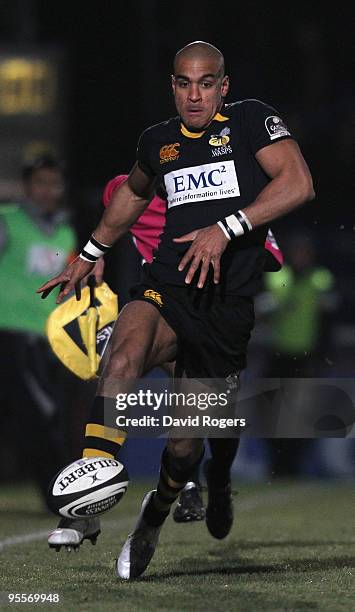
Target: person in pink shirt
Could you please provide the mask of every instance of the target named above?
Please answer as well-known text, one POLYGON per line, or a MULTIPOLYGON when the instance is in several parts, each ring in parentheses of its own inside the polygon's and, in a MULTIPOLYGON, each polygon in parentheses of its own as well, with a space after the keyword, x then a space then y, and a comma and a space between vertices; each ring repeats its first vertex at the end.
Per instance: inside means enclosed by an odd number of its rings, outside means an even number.
MULTIPOLYGON (((133 237, 134 243, 142 258, 149 263, 153 260, 153 252, 157 247, 159 243, 159 238, 163 230, 165 223, 165 217, 166 203, 163 199, 156 195, 142 214, 135 223, 129 230, 133 237)), ((128 178, 128 175, 118 175, 109 181, 104 189, 102 199, 104 206, 107 207, 115 190, 128 178)))

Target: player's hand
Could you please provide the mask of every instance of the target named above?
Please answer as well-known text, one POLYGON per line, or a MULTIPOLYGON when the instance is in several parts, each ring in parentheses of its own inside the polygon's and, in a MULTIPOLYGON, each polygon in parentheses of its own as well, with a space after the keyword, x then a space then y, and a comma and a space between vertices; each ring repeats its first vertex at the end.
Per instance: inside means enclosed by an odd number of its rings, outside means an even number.
POLYGON ((77 300, 81 300, 81 286, 80 281, 90 273, 93 269, 95 264, 87 261, 79 257, 77 257, 73 262, 66 267, 62 273, 56 276, 40 287, 35 291, 38 293, 42 293, 41 299, 45 299, 54 288, 60 285, 60 290, 56 300, 57 304, 61 303, 64 297, 75 290, 77 300))
POLYGON ((105 265, 104 257, 100 257, 97 261, 91 273, 95 276, 96 286, 98 286, 102 284, 105 265))
POLYGON ((212 265, 214 270, 213 277, 214 283, 218 284, 220 280, 220 259, 229 242, 222 229, 216 224, 211 226, 194 231, 175 239, 174 242, 181 243, 192 241, 192 244, 182 259, 178 267, 179 271, 183 270, 190 261, 191 263, 185 279, 186 284, 190 284, 196 271, 201 264, 200 274, 197 287, 202 288, 206 280, 210 265, 212 265))

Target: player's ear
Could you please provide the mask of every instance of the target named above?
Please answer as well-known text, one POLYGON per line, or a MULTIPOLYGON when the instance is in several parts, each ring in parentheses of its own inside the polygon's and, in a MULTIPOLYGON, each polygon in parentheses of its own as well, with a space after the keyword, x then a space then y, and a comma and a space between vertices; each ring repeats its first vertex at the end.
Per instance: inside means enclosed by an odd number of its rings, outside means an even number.
POLYGON ((225 75, 222 80, 221 85, 221 93, 222 97, 225 97, 227 94, 229 90, 229 76, 227 75, 225 75))
POLYGON ((175 95, 175 90, 176 84, 175 77, 172 73, 171 78, 171 83, 173 92, 175 95))

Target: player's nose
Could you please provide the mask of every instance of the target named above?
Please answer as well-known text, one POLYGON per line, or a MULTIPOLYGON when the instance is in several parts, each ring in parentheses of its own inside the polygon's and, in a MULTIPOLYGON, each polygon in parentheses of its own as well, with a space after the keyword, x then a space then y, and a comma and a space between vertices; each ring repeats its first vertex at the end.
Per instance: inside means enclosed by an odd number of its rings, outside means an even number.
POLYGON ((189 100, 195 102, 201 99, 200 90, 198 84, 194 83, 191 83, 189 89, 189 100))

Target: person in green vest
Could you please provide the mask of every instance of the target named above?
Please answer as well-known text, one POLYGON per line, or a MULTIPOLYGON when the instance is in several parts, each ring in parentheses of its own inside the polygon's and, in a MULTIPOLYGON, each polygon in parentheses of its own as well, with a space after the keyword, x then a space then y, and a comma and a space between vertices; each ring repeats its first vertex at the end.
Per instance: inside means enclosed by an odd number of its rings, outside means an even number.
POLYGON ((264 279, 266 289, 270 294, 273 306, 271 320, 272 340, 271 338, 272 354, 269 376, 282 377, 304 377, 317 376, 315 361, 318 352, 323 331, 322 326, 323 314, 331 308, 334 302, 332 292, 334 283, 334 279, 330 270, 324 266, 317 263, 314 241, 308 233, 297 231, 289 239, 285 249, 287 259, 281 270, 275 274, 266 273, 264 279))
MULTIPOLYGON (((288 237, 285 247, 285 264, 279 272, 271 274, 266 272, 264 279, 265 287, 269 294, 269 300, 272 304, 272 313, 269 321, 272 332, 270 361, 266 375, 273 378, 305 378, 322 376, 321 349, 327 341, 324 315, 337 306, 337 295, 334 289, 334 278, 332 272, 326 267, 318 263, 314 237, 308 232, 302 229, 293 231, 288 237)), ((300 476, 303 471, 303 461, 305 454, 313 443, 313 439, 301 439, 297 438, 281 439, 277 438, 270 440, 271 462, 271 472, 278 476, 300 476)))
POLYGON ((15 467, 11 473, 34 477, 44 497, 49 481, 53 475, 68 459, 64 431, 64 412, 66 404, 64 377, 68 375, 52 353, 45 334, 45 324, 49 314, 55 306, 55 297, 38 301, 34 299, 36 287, 51 275, 59 272, 76 251, 76 235, 71 223, 69 213, 65 206, 65 182, 63 169, 58 161, 47 154, 24 166, 22 176, 25 199, 19 203, 0 203, 0 268, 1 290, 0 313, 0 341, 2 360, 0 372, 0 423, 3 439, 11 441, 11 446, 15 446, 15 467))

